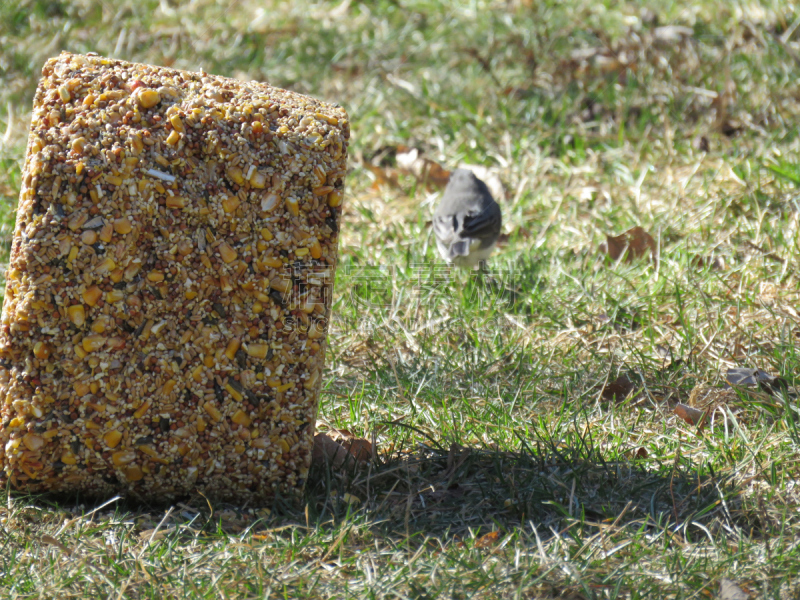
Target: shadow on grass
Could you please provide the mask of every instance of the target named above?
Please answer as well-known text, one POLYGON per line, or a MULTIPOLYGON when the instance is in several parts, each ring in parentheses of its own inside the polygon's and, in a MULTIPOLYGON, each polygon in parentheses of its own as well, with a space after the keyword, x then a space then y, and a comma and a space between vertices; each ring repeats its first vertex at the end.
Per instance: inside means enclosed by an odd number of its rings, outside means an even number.
MULTIPOLYGON (((124 514, 156 524, 169 509, 203 515, 194 525, 209 533, 237 534, 285 525, 326 529, 335 527, 360 512, 359 521, 377 534, 394 537, 414 545, 435 537, 444 543, 472 538, 494 531, 504 533, 519 529, 532 530, 543 540, 570 529, 570 535, 582 535, 612 523, 617 527, 634 526, 639 530, 705 530, 713 532, 743 528, 755 537, 770 534, 770 523, 761 519, 756 507, 743 508, 740 489, 708 467, 681 460, 661 465, 640 456, 608 462, 586 439, 573 432, 563 444, 543 439, 531 441, 520 439, 521 450, 513 452, 477 447, 424 445, 348 471, 334 471, 327 465, 312 466, 302 505, 280 498, 272 502, 270 516, 265 519, 257 507, 210 501, 197 494, 170 503, 144 502, 121 498, 97 512, 124 514)), ((17 505, 38 513, 50 510, 78 518, 102 506, 104 501, 87 497, 13 494, 17 505)))
POLYGON ((737 510, 740 491, 707 468, 681 462, 657 465, 638 456, 624 461, 605 461, 598 451, 587 446, 557 447, 551 443, 522 441, 522 451, 506 452, 483 448, 471 448, 453 444, 449 449, 422 445, 416 452, 393 457, 382 464, 368 466, 344 476, 323 467, 313 468, 305 496, 311 519, 319 523, 341 520, 353 509, 341 499, 355 497, 359 507, 365 507, 376 532, 410 538, 418 534, 423 538, 462 539, 496 531, 535 528, 542 540, 573 525, 593 527, 634 525, 661 531, 683 523, 692 529, 700 525, 712 532, 725 528, 746 527, 755 535, 759 533, 753 517, 737 510))

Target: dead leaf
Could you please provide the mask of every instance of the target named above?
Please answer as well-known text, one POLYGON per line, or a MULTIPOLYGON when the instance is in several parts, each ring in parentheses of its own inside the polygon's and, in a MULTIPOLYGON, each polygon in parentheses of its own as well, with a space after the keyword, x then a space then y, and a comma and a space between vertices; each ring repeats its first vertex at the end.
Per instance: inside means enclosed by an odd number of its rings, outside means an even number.
POLYGON ((345 447, 332 439, 327 434, 321 433, 317 433, 314 439, 314 446, 312 456, 313 465, 320 466, 330 465, 335 470, 341 469, 344 466, 352 465, 354 458, 345 447))
POLYGON ((649 253, 652 260, 656 261, 656 244, 654 238, 646 231, 642 227, 636 226, 618 236, 613 236, 607 235, 605 244, 601 244, 600 250, 606 252, 613 261, 616 261, 623 257, 628 262, 641 258, 649 253))
POLYGON ((499 540, 499 531, 493 531, 482 536, 476 540, 475 545, 476 548, 484 548, 492 546, 496 544, 499 540))
POLYGON ((388 167, 382 167, 374 165, 368 163, 364 163, 365 168, 371 172, 375 177, 371 187, 373 190, 387 184, 389 187, 398 188, 400 187, 398 180, 399 175, 396 169, 388 167))
POLYGON ((164 528, 155 528, 142 531, 138 534, 141 540, 150 540, 152 541, 159 540, 174 532, 177 528, 174 526, 164 528))
POLYGON ((769 393, 773 393, 779 391, 788 387, 788 383, 785 379, 771 375, 760 369, 744 368, 729 368, 726 374, 726 382, 732 386, 755 386, 769 393))
POLYGON ((748 600, 749 594, 745 592, 738 586, 736 582, 730 579, 724 578, 720 580, 720 588, 718 594, 718 600, 748 600))
POLYGON ((687 404, 691 407, 700 410, 713 410, 719 406, 735 404, 739 398, 735 391, 729 388, 725 389, 711 386, 702 383, 695 386, 691 391, 687 404))
POLYGON ((362 438, 353 438, 342 443, 342 446, 359 462, 365 462, 371 459, 372 453, 372 445, 370 441, 362 438))
POLYGON ((636 385, 625 375, 619 375, 615 380, 607 383, 602 392, 602 396, 608 400, 622 401, 632 392, 636 385))
POLYGON ((636 451, 635 453, 635 457, 640 459, 644 459, 648 458, 649 455, 647 450, 643 447, 639 447, 636 451))
POLYGON ((704 411, 700 410, 684 404, 678 403, 674 409, 674 413, 690 425, 695 425, 699 423, 705 414, 704 411))
POLYGON ((71 550, 67 546, 54 537, 49 535, 43 535, 39 538, 41 543, 46 544, 57 546, 64 554, 71 555, 71 550))
POLYGON ((438 163, 424 156, 421 150, 417 148, 406 148, 402 149, 398 148, 396 159, 397 165, 399 170, 407 172, 430 186, 441 188, 446 186, 450 177, 450 171, 446 170, 438 163))

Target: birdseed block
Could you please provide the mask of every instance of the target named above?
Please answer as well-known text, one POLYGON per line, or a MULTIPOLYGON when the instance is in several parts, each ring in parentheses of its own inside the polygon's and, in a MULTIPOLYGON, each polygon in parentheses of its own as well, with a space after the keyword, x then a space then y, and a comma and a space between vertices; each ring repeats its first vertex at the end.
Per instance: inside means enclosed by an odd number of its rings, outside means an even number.
POLYGON ((46 62, 35 97, 0 328, 0 485, 31 492, 79 492, 93 497, 119 493, 134 497, 167 500, 198 490, 211 499, 260 503, 300 496, 311 458, 332 288, 349 137, 348 119, 344 109, 264 84, 102 58, 64 53, 46 62))

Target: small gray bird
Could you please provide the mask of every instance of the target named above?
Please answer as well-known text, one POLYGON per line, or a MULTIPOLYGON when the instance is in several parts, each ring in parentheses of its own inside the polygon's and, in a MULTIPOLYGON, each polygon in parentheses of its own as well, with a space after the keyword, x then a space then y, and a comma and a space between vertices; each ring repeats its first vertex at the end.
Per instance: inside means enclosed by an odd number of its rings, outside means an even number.
POLYGON ((501 210, 484 182, 476 177, 471 170, 458 169, 452 172, 441 202, 434 213, 433 226, 438 249, 443 259, 460 267, 474 268, 479 265, 483 267, 491 252, 501 231, 502 221, 501 210))

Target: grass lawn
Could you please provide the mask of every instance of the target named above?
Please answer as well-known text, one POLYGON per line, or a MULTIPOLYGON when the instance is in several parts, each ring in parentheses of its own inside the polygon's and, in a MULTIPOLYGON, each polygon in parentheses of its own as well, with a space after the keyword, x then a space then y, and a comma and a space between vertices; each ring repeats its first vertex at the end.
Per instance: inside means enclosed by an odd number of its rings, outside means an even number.
POLYGON ((355 472, 315 468, 302 507, 257 508, 208 503, 198 495, 174 506, 141 506, 118 500, 105 504, 6 494, 0 505, 0 596, 7 598, 500 598, 591 599, 716 598, 724 578, 745 591, 741 598, 800 599, 800 412, 796 389, 800 332, 800 164, 797 125, 800 114, 800 13, 787 2, 540 2, 533 0, 280 2, 268 0, 17 0, 0 3, 0 262, 7 263, 33 94, 44 59, 68 50, 268 82, 343 105, 350 115, 353 137, 319 430, 345 429, 374 443, 374 457, 355 472), (481 165, 503 184, 504 238, 485 276, 447 270, 437 255, 429 221, 442 192, 435 171, 463 164, 481 165), (757 369, 762 383, 726 387, 730 369, 757 369), (419 178, 407 166, 409 148, 427 158, 430 176, 419 178), (619 256, 620 234, 638 226, 652 237, 630 234, 631 251, 619 256))

